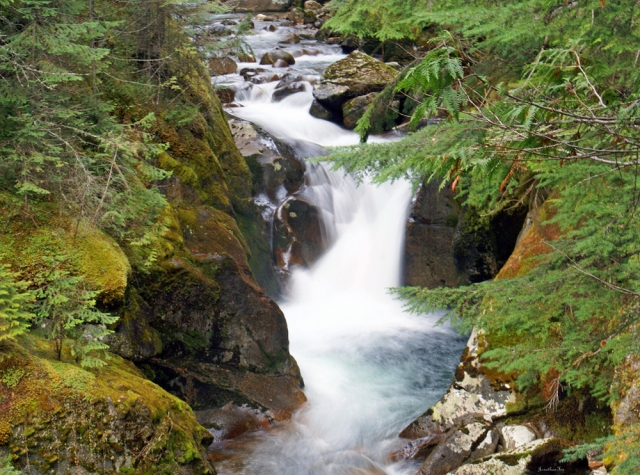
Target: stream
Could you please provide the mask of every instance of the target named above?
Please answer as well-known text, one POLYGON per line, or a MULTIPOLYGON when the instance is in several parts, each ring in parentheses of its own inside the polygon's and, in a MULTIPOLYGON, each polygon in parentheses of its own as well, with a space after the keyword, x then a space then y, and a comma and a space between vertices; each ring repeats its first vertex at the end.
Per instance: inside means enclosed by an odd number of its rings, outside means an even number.
MULTIPOLYGON (((357 186, 352 178, 317 165, 307 165, 306 186, 300 193, 320 209, 330 249, 309 269, 294 269, 290 278, 288 294, 279 302, 288 322, 291 355, 297 360, 306 384, 304 390, 309 402, 290 420, 265 431, 254 431, 217 445, 215 467, 220 475, 317 475, 414 474, 419 467, 415 462, 395 461, 390 455, 404 443, 396 434, 439 399, 448 387, 466 340, 448 327, 435 325, 440 315, 411 315, 403 312, 402 303, 388 293, 388 288, 400 285, 404 231, 412 196, 411 185, 401 181, 377 187, 367 183, 357 186)), ((271 101, 277 80, 249 86, 239 74, 213 77, 214 83, 234 86, 238 91, 235 101, 239 107, 227 109, 231 114, 256 124, 274 136, 299 149, 354 144, 358 142, 358 136, 334 123, 314 118, 307 113, 312 101, 312 85, 328 65, 344 57, 339 47, 303 40, 300 44, 284 46, 289 53, 312 47, 320 54, 297 56, 295 66, 270 71, 300 75, 307 81, 306 89, 277 102, 271 101)), ((264 30, 271 23, 256 21, 256 34, 247 38, 259 59, 298 27, 280 27, 274 33, 264 30)), ((241 63, 238 69, 259 67, 256 63, 241 63)), ((392 134, 375 140, 397 140, 392 134)))

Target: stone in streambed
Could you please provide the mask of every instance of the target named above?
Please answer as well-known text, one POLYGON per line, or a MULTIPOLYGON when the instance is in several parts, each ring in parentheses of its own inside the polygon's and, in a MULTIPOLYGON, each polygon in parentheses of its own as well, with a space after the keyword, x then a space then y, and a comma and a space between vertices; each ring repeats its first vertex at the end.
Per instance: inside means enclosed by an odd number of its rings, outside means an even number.
POLYGON ((257 61, 256 57, 250 54, 244 53, 238 55, 238 60, 241 62, 252 63, 257 61))
POLYGON ((216 76, 230 74, 237 72, 237 66, 236 62, 232 59, 228 57, 223 57, 221 58, 213 58, 209 59, 209 71, 212 76, 216 76))
POLYGON ((272 102, 278 102, 291 95, 302 92, 306 92, 306 86, 304 82, 294 82, 285 85, 282 87, 274 91, 272 97, 272 102))
POLYGON ((326 108, 315 99, 310 106, 309 114, 314 117, 325 120, 329 120, 330 121, 334 119, 334 115, 331 111, 326 108))
POLYGON ((274 65, 275 61, 281 60, 287 63, 287 65, 291 65, 295 64, 295 59, 292 54, 285 51, 276 50, 271 52, 265 53, 261 59, 260 64, 263 65, 274 65))
POLYGON ((285 38, 286 39, 281 40, 280 43, 287 44, 296 44, 300 43, 301 39, 300 38, 297 34, 293 33, 285 38))

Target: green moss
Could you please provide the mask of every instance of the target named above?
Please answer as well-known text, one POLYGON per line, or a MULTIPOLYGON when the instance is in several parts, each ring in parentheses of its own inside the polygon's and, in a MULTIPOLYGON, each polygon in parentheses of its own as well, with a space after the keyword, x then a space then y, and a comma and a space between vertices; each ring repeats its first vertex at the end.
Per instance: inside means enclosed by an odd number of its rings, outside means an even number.
POLYGON ((181 473, 181 466, 188 464, 195 474, 213 473, 200 442, 204 439, 209 440, 207 431, 197 423, 189 406, 149 381, 130 363, 113 355, 104 368, 88 371, 76 365, 74 361, 66 351, 61 362, 57 361, 49 342, 30 337, 6 348, 0 366, 0 371, 21 369, 25 374, 13 389, 11 397, 2 401, 3 409, 0 413, 0 451, 12 448, 16 465, 26 464, 26 454, 30 453, 32 465, 39 455, 44 461, 37 469, 42 470, 56 469, 57 461, 72 457, 69 462, 75 464, 73 457, 79 457, 79 464, 93 471, 104 457, 128 457, 132 464, 124 464, 125 473, 140 475, 153 473, 152 464, 162 468, 168 473, 181 473), (65 452, 50 451, 51 440, 72 450, 65 452), (132 439, 129 426, 134 420, 137 435, 132 439))

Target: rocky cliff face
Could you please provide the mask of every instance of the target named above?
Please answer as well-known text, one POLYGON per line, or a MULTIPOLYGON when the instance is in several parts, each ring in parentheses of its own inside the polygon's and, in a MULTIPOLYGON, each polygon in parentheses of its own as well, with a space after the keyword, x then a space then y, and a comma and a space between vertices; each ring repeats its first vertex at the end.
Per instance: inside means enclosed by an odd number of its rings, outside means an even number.
MULTIPOLYGON (((109 342, 113 352, 136 363, 144 374, 127 364, 128 375, 113 375, 122 360, 118 357, 103 370, 77 370, 92 383, 67 393, 64 383, 52 383, 20 397, 9 386, 1 383, 5 437, 0 443, 0 453, 10 451, 21 466, 34 462, 28 455, 38 453, 40 467, 31 473, 78 467, 79 473, 93 473, 97 470, 123 470, 127 473, 150 473, 150 463, 166 459, 167 473, 209 473, 213 470, 206 460, 201 443, 212 440, 194 418, 190 408, 169 392, 201 411, 244 405, 273 420, 286 418, 305 401, 300 372, 289 351, 288 332, 283 313, 263 289, 278 290, 264 223, 252 199, 253 185, 250 168, 234 143, 219 101, 211 89, 207 72, 200 65, 175 72, 185 98, 196 111, 188 121, 175 121, 161 103, 153 110, 127 110, 134 120, 153 111, 157 119, 150 133, 170 147, 157 157, 157 166, 173 173, 159 184, 169 203, 159 220, 163 228, 139 247, 114 240, 89 222, 76 222, 54 203, 36 204, 33 222, 25 223, 12 206, 11 197, 0 196, 0 259, 23 273, 25 279, 45 266, 50 256, 65 256, 65 267, 84 277, 88 287, 99 292, 99 306, 121 317, 109 342), (26 413, 19 420, 6 415, 28 395, 36 419, 53 407, 66 408, 58 415, 32 421, 26 413), (40 438, 57 440, 58 448, 44 451, 44 442, 30 436, 30 425, 45 431, 40 438), (69 430, 75 422, 93 428, 72 440, 77 448, 69 449, 69 430), (164 415, 171 403, 185 414, 179 422, 164 415), (130 444, 128 431, 145 433, 130 444), (181 434, 190 442, 183 447, 173 440, 181 434), (81 397, 85 387, 92 399, 83 401, 81 397), (120 413, 121 401, 132 401, 120 413), (100 456, 93 454, 96 442, 100 456)), ((61 366, 74 365, 69 354, 63 354, 61 366)), ((54 364, 34 359, 33 367, 54 364)), ((9 360, 0 355, 0 365, 9 360)))
POLYGON ((406 229, 404 264, 404 285, 432 288, 443 286, 450 287, 479 282, 495 277, 512 254, 526 217, 526 208, 503 211, 488 219, 480 216, 474 208, 460 205, 454 197, 454 193, 447 187, 440 190, 438 182, 424 183, 414 198, 406 229))

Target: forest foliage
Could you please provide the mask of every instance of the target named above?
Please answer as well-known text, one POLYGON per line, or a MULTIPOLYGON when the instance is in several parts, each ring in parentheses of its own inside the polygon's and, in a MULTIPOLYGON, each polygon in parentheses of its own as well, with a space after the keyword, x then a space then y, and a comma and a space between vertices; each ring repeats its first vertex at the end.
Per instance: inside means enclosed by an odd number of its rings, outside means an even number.
MULTIPOLYGON (((211 13, 226 10, 219 2, 142 0, 119 2, 107 0, 0 0, 0 196, 6 219, 37 228, 42 213, 65 224, 74 240, 85 226, 98 229, 124 248, 134 249, 142 272, 155 261, 153 243, 167 231, 166 218, 167 201, 156 184, 172 175, 158 166, 157 156, 168 148, 153 132, 159 110, 174 122, 188 124, 199 107, 186 97, 189 85, 176 76, 181 72, 202 71, 203 54, 219 44, 203 28, 211 13)), ((85 366, 101 366, 107 347, 104 341, 117 317, 96 308, 97 290, 88 286, 84 275, 62 254, 54 255, 47 251, 47 262, 35 270, 0 267, 0 344, 32 328, 53 341, 60 358, 64 341, 70 339, 71 353, 85 366)), ((10 262, 1 250, 0 263, 10 262)))
MULTIPOLYGON (((334 165, 377 182, 406 178, 418 185, 424 180, 436 180, 456 191, 460 199, 488 217, 501 210, 529 206, 534 210, 546 196, 546 224, 558 227, 557 239, 545 241, 545 256, 526 266, 533 269, 516 276, 455 289, 395 288, 412 312, 426 312, 439 308, 450 308, 446 319, 465 329, 478 325, 496 342, 483 356, 488 365, 516 374, 520 391, 548 393, 551 410, 560 393, 582 390, 609 404, 620 396, 615 381, 615 369, 629 357, 639 354, 640 288, 640 68, 640 5, 632 1, 449 0, 434 2, 333 0, 339 11, 330 26, 342 32, 381 39, 401 37, 426 40, 427 52, 422 60, 402 73, 402 78, 388 98, 400 97, 411 105, 411 125, 431 123, 393 144, 365 144, 336 151, 330 158, 334 165)), ((637 473, 640 468, 640 442, 637 430, 630 430, 608 446, 610 459, 618 461, 614 473, 637 473)), ((357 125, 364 141, 376 121, 373 107, 357 125)))

